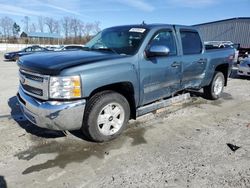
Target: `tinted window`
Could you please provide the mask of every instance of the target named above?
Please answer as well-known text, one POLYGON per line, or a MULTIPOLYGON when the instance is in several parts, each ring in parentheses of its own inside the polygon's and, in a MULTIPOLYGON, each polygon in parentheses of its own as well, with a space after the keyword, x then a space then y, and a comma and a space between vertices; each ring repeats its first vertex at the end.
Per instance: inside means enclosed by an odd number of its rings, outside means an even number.
POLYGON ((155 36, 153 38, 150 43, 150 46, 155 45, 159 45, 168 47, 170 50, 170 55, 176 55, 177 53, 175 41, 173 34, 171 31, 161 31, 157 32, 155 36))
POLYGON ((29 52, 32 51, 31 47, 29 47, 25 49, 25 52, 29 52))
POLYGON ((34 47, 33 46, 32 51, 43 51, 43 48, 39 47, 34 47))
POLYGON ((202 51, 202 45, 200 37, 198 33, 197 32, 189 31, 181 31, 181 38, 182 42, 183 52, 184 55, 195 54, 200 54, 202 51))

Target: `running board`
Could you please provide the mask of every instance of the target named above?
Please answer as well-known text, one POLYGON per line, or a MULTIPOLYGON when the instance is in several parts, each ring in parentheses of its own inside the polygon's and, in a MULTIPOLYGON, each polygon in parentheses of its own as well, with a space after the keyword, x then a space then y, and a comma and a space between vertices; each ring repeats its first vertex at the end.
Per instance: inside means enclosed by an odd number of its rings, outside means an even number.
POLYGON ((156 110, 170 106, 176 103, 186 102, 190 100, 190 93, 185 93, 187 94, 184 94, 174 97, 164 100, 157 102, 141 107, 137 109, 136 113, 137 117, 144 115, 148 113, 156 111, 156 110))

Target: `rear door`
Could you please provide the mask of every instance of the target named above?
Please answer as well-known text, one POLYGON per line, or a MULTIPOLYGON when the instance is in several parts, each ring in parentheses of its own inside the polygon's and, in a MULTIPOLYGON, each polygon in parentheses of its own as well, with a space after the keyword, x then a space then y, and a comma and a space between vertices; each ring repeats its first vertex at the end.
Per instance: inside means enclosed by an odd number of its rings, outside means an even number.
POLYGON ((192 29, 189 27, 181 27, 177 26, 176 29, 180 43, 182 54, 182 69, 181 86, 183 89, 190 88, 200 88, 202 82, 205 76, 205 72, 207 64, 207 60, 204 55, 204 48, 199 34, 196 30, 192 29))
POLYGON ((141 92, 141 104, 143 105, 169 96, 180 88, 180 75, 181 69, 180 58, 177 51, 176 37, 175 33, 172 28, 168 28, 164 29, 161 29, 155 32, 147 46, 147 49, 154 45, 161 46, 165 46, 169 48, 170 52, 168 56, 162 56, 149 58, 145 57, 139 64, 140 68, 141 92))

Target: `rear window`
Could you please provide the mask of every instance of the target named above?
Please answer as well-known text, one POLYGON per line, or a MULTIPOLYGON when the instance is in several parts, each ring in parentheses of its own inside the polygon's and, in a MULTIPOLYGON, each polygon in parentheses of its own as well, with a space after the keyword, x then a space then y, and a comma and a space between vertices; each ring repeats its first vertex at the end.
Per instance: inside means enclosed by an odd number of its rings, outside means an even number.
POLYGON ((182 44, 183 49, 183 53, 184 55, 199 54, 202 52, 202 45, 200 37, 198 33, 199 32, 191 31, 180 31, 182 44))

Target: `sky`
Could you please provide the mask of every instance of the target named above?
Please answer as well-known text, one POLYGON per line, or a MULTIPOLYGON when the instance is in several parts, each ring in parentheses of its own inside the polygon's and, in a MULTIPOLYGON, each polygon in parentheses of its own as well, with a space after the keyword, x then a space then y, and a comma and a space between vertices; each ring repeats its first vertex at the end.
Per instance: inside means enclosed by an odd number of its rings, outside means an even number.
POLYGON ((140 24, 143 20, 146 23, 162 23, 175 24, 190 25, 236 17, 250 17, 250 0, 0 0, 0 17, 8 16, 15 20, 18 24, 22 25, 22 20, 24 16, 29 16, 33 22, 37 22, 37 18, 40 16, 49 17, 60 19, 64 16, 70 16, 78 18, 87 23, 92 23, 99 20, 101 29, 117 25, 132 24, 140 24))

